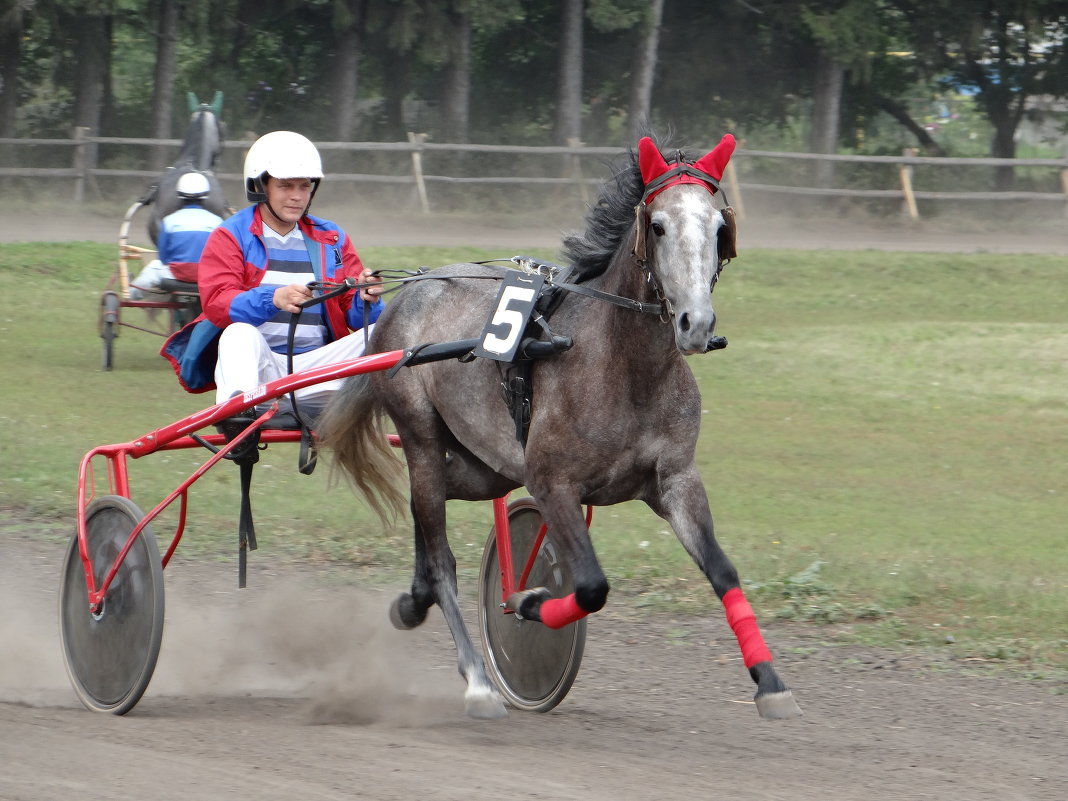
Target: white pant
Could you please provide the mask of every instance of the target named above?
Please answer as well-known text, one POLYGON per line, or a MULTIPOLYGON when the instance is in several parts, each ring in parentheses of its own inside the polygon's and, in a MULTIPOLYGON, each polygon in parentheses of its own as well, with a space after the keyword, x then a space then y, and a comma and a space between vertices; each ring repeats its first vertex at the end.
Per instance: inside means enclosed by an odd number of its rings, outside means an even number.
POLYGON ((173 279, 174 277, 168 266, 155 259, 148 263, 135 279, 129 284, 129 297, 133 300, 144 300, 153 294, 152 300, 168 300, 171 296, 159 288, 160 282, 164 279, 173 279))
MULTIPOLYGON (((223 402, 238 393, 250 392, 270 381, 287 375, 287 356, 272 351, 257 328, 247 323, 232 323, 224 329, 219 341, 215 380, 217 386, 216 403, 223 402)), ((360 330, 313 350, 293 356, 293 372, 348 360, 364 355, 364 332, 360 330)), ((296 395, 301 413, 315 417, 322 411, 332 393, 341 387, 343 379, 336 379, 296 390, 296 395)), ((289 407, 288 396, 278 399, 283 410, 289 407)))

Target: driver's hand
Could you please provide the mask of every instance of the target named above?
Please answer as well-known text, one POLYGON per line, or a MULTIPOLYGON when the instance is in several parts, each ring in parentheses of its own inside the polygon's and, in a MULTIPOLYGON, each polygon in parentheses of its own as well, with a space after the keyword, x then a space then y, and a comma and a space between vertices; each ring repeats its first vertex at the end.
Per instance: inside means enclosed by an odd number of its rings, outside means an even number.
MULTIPOLYGON (((360 295, 361 299, 369 302, 374 302, 378 300, 383 290, 383 286, 370 286, 360 289, 360 295)), ((361 284, 374 284, 381 285, 382 281, 381 277, 374 275, 373 271, 365 268, 361 273, 359 279, 361 284)))
POLYGON ((301 307, 298 304, 312 297, 312 291, 305 286, 298 284, 292 284, 285 286, 279 287, 275 292, 273 296, 273 302, 276 307, 283 311, 294 313, 301 311, 301 307))

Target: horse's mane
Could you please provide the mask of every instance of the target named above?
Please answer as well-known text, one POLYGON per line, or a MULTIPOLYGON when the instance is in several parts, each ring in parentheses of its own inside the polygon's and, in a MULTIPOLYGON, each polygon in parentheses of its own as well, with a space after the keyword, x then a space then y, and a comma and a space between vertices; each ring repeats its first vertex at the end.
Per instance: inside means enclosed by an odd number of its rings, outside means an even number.
MULTIPOLYGON (((645 185, 641 175, 636 149, 630 147, 625 162, 614 165, 615 173, 601 186, 597 202, 590 207, 586 215, 586 229, 584 233, 568 235, 564 239, 562 245, 565 258, 576 270, 575 280, 582 281, 602 274, 608 267, 623 241, 634 225, 634 209, 643 197, 645 185)), ((650 132, 641 132, 638 136, 650 135, 661 149, 664 149, 660 139, 650 132)))

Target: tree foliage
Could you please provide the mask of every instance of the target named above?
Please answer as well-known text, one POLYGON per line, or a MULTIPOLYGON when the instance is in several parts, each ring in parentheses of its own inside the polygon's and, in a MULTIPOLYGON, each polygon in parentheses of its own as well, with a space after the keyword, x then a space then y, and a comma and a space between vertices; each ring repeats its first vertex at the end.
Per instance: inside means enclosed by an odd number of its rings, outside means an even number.
POLYGON ((85 125, 105 135, 180 135, 186 116, 185 95, 225 92, 223 116, 233 136, 294 127, 318 139, 403 139, 409 130, 429 133, 431 139, 544 144, 575 136, 590 144, 624 144, 632 135, 635 108, 661 130, 671 127, 682 139, 710 142, 723 132, 810 124, 817 84, 815 66, 821 58, 830 58, 845 75, 836 108, 838 146, 858 147, 875 120, 897 119, 924 147, 925 128, 914 119, 917 100, 944 90, 973 94, 994 131, 990 152, 1008 156, 1021 120, 1036 113, 1032 97, 1068 97, 1068 4, 1059 0, 580 0, 582 15, 566 38, 560 0, 228 0, 0 0, 0 132, 25 136, 67 136, 73 125, 85 125), (582 47, 562 62, 560 44, 578 33, 582 47), (162 24, 168 11, 177 17, 172 28, 162 24))

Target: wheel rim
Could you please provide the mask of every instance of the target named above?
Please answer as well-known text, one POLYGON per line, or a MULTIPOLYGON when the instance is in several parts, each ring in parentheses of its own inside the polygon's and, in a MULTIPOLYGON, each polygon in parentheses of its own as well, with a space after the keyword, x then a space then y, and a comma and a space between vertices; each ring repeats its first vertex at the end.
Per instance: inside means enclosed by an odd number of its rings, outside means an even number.
MULTIPOLYGON (((580 664, 584 645, 587 621, 583 619, 560 629, 551 629, 539 622, 522 620, 516 615, 503 613, 500 608, 501 588, 499 561, 494 532, 490 532, 484 556, 480 579, 480 626, 491 675, 509 702, 522 710, 547 711, 557 705, 570 689, 580 664)), ((543 542, 527 582, 527 587, 544 586, 557 598, 575 591, 571 575, 548 536, 543 542)), ((509 517, 512 545, 517 571, 521 571, 541 526, 542 518, 533 501, 522 499, 509 506, 509 517)))
MULTIPOLYGON (((151 679, 161 643, 164 611, 162 568, 158 549, 151 531, 146 527, 135 541, 114 579, 98 613, 90 612, 83 565, 79 555, 77 535, 72 538, 64 565, 60 599, 61 635, 66 666, 75 690, 84 704, 91 709, 123 714, 137 703, 151 679)), ((132 531, 144 515, 130 500, 116 496, 108 496, 93 502, 86 511, 88 547, 96 581, 101 582, 132 531)))

